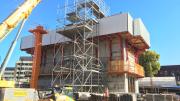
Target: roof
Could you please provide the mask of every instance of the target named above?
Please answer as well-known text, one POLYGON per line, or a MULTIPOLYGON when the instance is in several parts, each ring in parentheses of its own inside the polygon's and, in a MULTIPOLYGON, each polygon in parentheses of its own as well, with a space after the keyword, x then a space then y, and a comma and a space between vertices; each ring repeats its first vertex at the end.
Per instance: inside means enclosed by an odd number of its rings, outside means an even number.
POLYGON ((176 76, 178 78, 177 76, 180 76, 180 65, 168 65, 164 66, 161 66, 160 71, 159 70, 157 76, 176 76))
POLYGON ((6 70, 13 71, 16 69, 13 67, 8 67, 4 70, 8 71, 6 70))
POLYGON ((146 78, 139 79, 139 86, 142 87, 152 87, 150 86, 159 87, 169 87, 178 86, 176 85, 176 81, 175 77, 151 77, 153 78, 149 77, 144 77, 146 78))
POLYGON ((180 86, 165 86, 162 88, 167 88, 176 89, 180 89, 180 86))
POLYGON ((22 61, 32 61, 32 57, 24 56, 22 56, 22 58, 21 56, 19 60, 22 61))
POLYGON ((162 68, 160 69, 165 69, 169 68, 173 69, 171 68, 179 68, 180 70, 180 65, 165 65, 160 67, 162 68))

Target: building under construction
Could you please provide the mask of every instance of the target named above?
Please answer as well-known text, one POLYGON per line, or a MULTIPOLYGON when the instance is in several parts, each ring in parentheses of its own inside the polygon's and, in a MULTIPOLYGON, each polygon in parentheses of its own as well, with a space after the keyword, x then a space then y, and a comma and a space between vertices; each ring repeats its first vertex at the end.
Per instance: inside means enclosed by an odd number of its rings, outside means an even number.
MULTIPOLYGON (((38 83, 38 88, 43 88, 57 85, 64 86, 72 86, 75 92, 80 92, 99 93, 104 92, 104 88, 108 88, 111 93, 123 92, 127 93, 129 92, 138 93, 138 78, 144 77, 144 72, 143 67, 138 64, 138 58, 140 54, 150 47, 150 42, 149 33, 146 28, 141 19, 133 19, 129 13, 123 13, 109 16, 109 8, 103 0, 66 0, 64 8, 62 9, 62 13, 58 19, 57 23, 57 29, 53 31, 49 31, 48 34, 43 35, 42 40, 41 60, 40 73, 38 83)), ((33 35, 22 38, 21 45, 21 50, 33 55, 34 51, 34 42, 36 41, 33 35)))

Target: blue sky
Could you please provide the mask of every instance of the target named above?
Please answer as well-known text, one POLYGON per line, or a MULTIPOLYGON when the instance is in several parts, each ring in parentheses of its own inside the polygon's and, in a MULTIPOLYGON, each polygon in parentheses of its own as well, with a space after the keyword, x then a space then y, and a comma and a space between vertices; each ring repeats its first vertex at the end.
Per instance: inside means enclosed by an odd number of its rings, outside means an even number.
MULTIPOLYGON (((132 16, 134 18, 142 18, 143 21, 147 28, 150 33, 151 41, 151 50, 154 50, 161 55, 160 61, 161 65, 173 65, 180 64, 180 9, 180 0, 105 0, 110 7, 111 9, 111 14, 114 14, 122 12, 129 12, 132 16)), ((33 28, 37 25, 41 25, 45 26, 46 29, 54 29, 56 28, 57 10, 58 4, 61 5, 63 4, 63 0, 42 0, 42 1, 33 11, 25 25, 23 32, 21 36, 26 36, 32 34, 27 31, 32 28, 33 28)), ((1 0, 0 3, 0 22, 2 22, 11 12, 17 8, 19 4, 20 4, 25 0, 1 0)), ((13 38, 14 38, 15 34, 18 30, 16 28, 4 41, 0 43, 0 63, 2 63, 2 59, 3 60, 13 38)), ((28 55, 24 52, 20 51, 20 39, 11 59, 8 65, 9 66, 15 66, 15 62, 19 59, 19 56, 28 55)))

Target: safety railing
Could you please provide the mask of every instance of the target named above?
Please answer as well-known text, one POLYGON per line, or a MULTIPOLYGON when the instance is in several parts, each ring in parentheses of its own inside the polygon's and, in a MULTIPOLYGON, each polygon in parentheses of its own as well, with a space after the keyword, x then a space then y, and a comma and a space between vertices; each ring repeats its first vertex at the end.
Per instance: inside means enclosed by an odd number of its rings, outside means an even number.
POLYGON ((136 63, 128 61, 116 60, 114 61, 109 61, 108 70, 108 74, 119 74, 128 73, 134 75, 138 77, 144 77, 144 72, 143 67, 136 63))
MULTIPOLYGON (((108 16, 110 13, 110 7, 106 4, 104 0, 78 0, 77 4, 78 2, 79 4, 86 3, 93 3, 97 5, 99 9, 99 11, 100 11, 106 16, 108 16)), ((93 5, 92 4, 92 6, 93 6, 93 5)))

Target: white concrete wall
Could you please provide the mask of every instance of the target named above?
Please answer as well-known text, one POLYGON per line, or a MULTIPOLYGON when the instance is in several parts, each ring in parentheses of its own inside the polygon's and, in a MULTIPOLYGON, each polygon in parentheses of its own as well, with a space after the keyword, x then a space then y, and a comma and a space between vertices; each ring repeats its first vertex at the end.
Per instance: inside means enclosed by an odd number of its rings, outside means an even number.
POLYGON ((125 32, 129 32, 129 33, 133 34, 133 20, 131 16, 129 15, 131 14, 125 13, 123 14, 119 14, 108 17, 106 17, 102 19, 100 19, 99 29, 100 33, 100 35, 105 35, 115 33, 125 32))
MULTIPOLYGON (((142 21, 141 19, 137 19, 133 20, 133 19, 129 13, 122 13, 124 14, 119 14, 103 18, 99 20, 99 35, 105 35, 117 33, 124 32, 128 32, 132 35, 137 36, 141 36, 148 45, 150 46, 150 38, 149 33, 142 21)), ((66 41, 70 41, 69 39, 59 34, 58 34, 54 31, 49 31, 48 34, 44 35, 43 36, 42 45, 48 45, 62 42, 66 41)), ((34 39, 33 35, 31 35, 29 36, 23 37, 21 43, 21 49, 25 49, 32 48, 34 44, 34 39)))
POLYGON ((135 79, 135 93, 139 93, 139 86, 138 79, 135 79))
POLYGON ((135 19, 134 22, 134 36, 141 36, 148 45, 150 46, 150 35, 147 29, 143 23, 141 19, 135 19))
MULTIPOLYGON (((70 41, 71 40, 57 33, 55 32, 57 31, 49 31, 48 34, 43 35, 42 44, 43 46, 48 45, 54 44, 62 42, 70 41)), ((34 47, 34 36, 32 35, 28 35, 30 36, 26 36, 22 38, 21 43, 21 49, 26 49, 34 47)))

